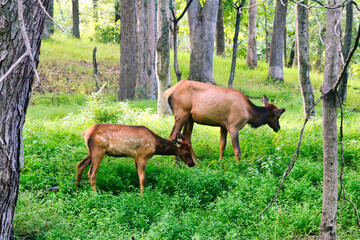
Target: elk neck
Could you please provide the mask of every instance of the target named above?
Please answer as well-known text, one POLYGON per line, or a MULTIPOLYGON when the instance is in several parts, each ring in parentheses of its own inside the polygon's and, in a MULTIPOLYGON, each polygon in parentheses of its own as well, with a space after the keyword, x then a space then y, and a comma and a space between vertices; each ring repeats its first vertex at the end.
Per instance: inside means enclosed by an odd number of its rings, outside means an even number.
POLYGON ((155 151, 154 155, 177 155, 179 149, 174 143, 169 140, 161 138, 162 137, 157 137, 156 140, 156 144, 155 151))
POLYGON ((250 112, 250 117, 248 122, 253 128, 257 128, 265 124, 267 124, 266 120, 272 110, 270 107, 267 107, 257 106, 253 104, 252 104, 250 112))

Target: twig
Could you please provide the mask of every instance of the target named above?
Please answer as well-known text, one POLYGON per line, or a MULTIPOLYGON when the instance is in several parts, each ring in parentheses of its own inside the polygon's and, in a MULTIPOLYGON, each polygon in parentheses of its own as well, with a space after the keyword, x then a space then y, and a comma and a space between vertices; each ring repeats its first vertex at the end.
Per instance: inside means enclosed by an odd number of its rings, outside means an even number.
POLYGON ((28 56, 28 52, 27 51, 15 62, 3 76, 1 76, 0 80, 0 84, 14 69, 24 58, 28 56))
POLYGON ((30 57, 32 66, 35 73, 36 78, 39 85, 41 85, 41 82, 37 71, 36 66, 29 39, 26 30, 23 15, 23 4, 22 0, 18 0, 18 15, 20 26, 21 32, 24 39, 27 50, 28 51, 26 51, 29 56, 30 57))
POLYGON ((38 2, 40 6, 48 17, 49 17, 50 20, 54 22, 57 27, 60 28, 61 31, 64 32, 65 32, 64 28, 59 25, 50 15, 45 8, 42 3, 41 0, 38 0, 38 2))

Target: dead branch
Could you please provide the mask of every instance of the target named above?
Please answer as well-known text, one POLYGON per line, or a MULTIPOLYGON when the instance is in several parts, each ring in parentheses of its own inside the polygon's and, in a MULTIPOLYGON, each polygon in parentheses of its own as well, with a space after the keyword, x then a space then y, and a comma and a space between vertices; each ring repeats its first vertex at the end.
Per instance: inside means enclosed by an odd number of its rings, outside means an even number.
POLYGON ((53 21, 56 26, 63 32, 65 32, 64 28, 59 25, 50 15, 45 8, 42 3, 41 0, 38 0, 38 2, 40 6, 45 13, 51 21, 53 21))
POLYGON ((28 52, 27 51, 15 62, 3 76, 1 76, 0 81, 0 83, 9 75, 20 62, 22 62, 23 59, 28 56, 28 52))

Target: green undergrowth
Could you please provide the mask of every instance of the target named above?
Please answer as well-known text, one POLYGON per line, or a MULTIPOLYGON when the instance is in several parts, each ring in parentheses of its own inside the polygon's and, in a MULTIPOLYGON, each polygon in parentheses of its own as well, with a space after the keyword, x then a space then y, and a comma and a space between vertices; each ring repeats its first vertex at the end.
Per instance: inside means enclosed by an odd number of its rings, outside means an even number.
MULTIPOLYGON (((321 216, 322 196, 322 148, 321 117, 317 116, 308 123, 297 162, 281 189, 276 206, 272 205, 261 219, 260 213, 272 199, 283 174, 297 145, 297 140, 302 124, 302 113, 291 109, 292 103, 278 102, 289 109, 281 118, 282 130, 275 134, 267 125, 257 129, 246 127, 240 131, 241 161, 236 163, 229 138, 224 158, 219 161, 219 128, 195 125, 193 136, 193 148, 198 157, 198 166, 191 168, 182 163, 180 167, 174 165, 172 156, 155 156, 147 163, 145 195, 140 196, 138 179, 133 160, 129 158, 118 158, 104 157, 97 178, 98 194, 93 194, 85 170, 81 189, 76 189, 74 185, 76 165, 88 153, 80 132, 97 123, 111 123, 147 126, 162 137, 167 138, 173 123, 172 116, 160 116, 156 114, 156 101, 142 101, 115 102, 110 96, 90 97, 63 95, 58 105, 49 104, 46 99, 34 101, 29 109, 24 131, 25 167, 21 171, 20 191, 15 220, 15 233, 18 238, 43 239, 132 239, 176 239, 281 239, 300 238, 318 234, 321 216), (47 114, 40 109, 46 109, 55 116, 40 118, 47 114), (52 187, 58 187, 58 192, 46 191, 52 187), (69 112, 65 113, 64 106, 68 106, 69 112)), ((348 197, 359 207, 359 162, 360 156, 358 127, 353 124, 359 113, 346 110, 344 149, 346 164, 344 181, 348 197)), ((347 202, 343 206, 339 203, 338 233, 342 238, 357 239, 356 220, 352 206, 347 202)))

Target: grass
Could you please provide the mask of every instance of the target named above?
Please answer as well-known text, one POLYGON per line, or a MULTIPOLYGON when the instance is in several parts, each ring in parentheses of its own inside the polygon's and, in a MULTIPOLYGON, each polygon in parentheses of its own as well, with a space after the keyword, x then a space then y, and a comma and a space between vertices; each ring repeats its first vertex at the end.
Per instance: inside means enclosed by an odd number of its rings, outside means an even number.
MULTIPOLYGON (((109 82, 106 94, 99 97, 84 93, 93 91, 93 84, 83 85, 79 84, 77 90, 70 93, 53 79, 47 84, 57 87, 51 92, 40 89, 35 90, 28 111, 23 136, 24 140, 25 166, 21 173, 20 190, 15 219, 15 233, 17 238, 38 239, 132 239, 182 239, 299 239, 318 234, 321 217, 322 200, 322 133, 321 107, 316 108, 317 114, 307 125, 298 161, 285 182, 278 199, 278 208, 271 206, 262 219, 259 214, 272 199, 295 148, 303 120, 302 101, 297 81, 297 71, 285 68, 285 84, 266 83, 267 65, 261 62, 256 70, 247 69, 243 60, 238 59, 234 87, 245 92, 255 104, 261 105, 260 98, 265 93, 276 106, 287 108, 280 120, 282 129, 276 134, 266 126, 256 129, 246 127, 240 131, 241 162, 236 163, 229 138, 224 158, 219 162, 219 129, 207 126, 194 125, 193 146, 199 160, 199 166, 192 168, 174 165, 172 156, 155 156, 147 163, 145 195, 140 196, 138 179, 132 158, 116 158, 104 157, 97 176, 98 194, 92 193, 86 172, 83 176, 82 188, 76 189, 72 183, 75 179, 76 164, 87 155, 87 150, 80 133, 95 123, 114 123, 134 125, 145 125, 166 139, 173 125, 173 117, 156 115, 156 102, 147 100, 139 101, 115 102, 116 81, 110 84, 112 78, 104 76, 103 81, 109 82), (59 187, 59 192, 47 192, 46 189, 55 186, 59 187)), ((349 104, 345 106, 344 139, 344 151, 346 163, 344 181, 348 197, 359 207, 360 158, 358 112, 359 93, 354 89, 349 89, 349 104)), ((67 78, 75 83, 81 80, 72 78, 74 73, 82 79, 92 78, 80 68, 85 52, 91 52, 92 43, 59 37, 56 41, 43 44, 52 54, 42 56, 39 68, 45 71, 53 66, 56 72, 63 72, 62 78, 67 78), (71 53, 56 54, 58 45, 62 45, 61 50, 65 51, 72 46, 84 47, 79 55, 71 57, 71 53), (73 66, 71 72, 67 68, 70 62, 73 66)), ((339 204, 338 219, 338 237, 342 239, 356 239, 360 237, 353 208, 349 203, 339 204)), ((215 57, 214 73, 217 84, 226 86, 231 60, 215 57)), ((117 45, 108 45, 109 49, 103 59, 109 67, 118 64, 119 60, 108 56, 117 51, 117 45)), ((179 60, 183 76, 187 76, 189 57, 188 53, 180 53, 179 60)), ((312 82, 318 96, 322 79, 320 75, 311 73, 312 82)))

